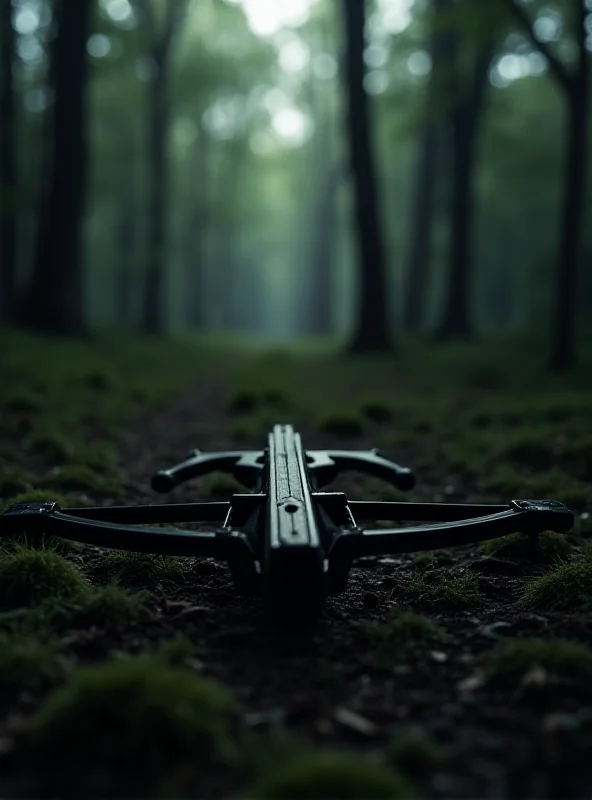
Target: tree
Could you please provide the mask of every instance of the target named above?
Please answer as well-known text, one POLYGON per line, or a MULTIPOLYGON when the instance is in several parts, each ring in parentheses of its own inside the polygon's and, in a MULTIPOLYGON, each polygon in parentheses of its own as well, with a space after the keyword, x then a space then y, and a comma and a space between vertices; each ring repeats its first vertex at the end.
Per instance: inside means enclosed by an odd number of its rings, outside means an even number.
POLYGON ((140 11, 148 33, 152 73, 149 85, 148 124, 149 149, 148 230, 148 246, 143 321, 143 328, 146 333, 159 334, 166 330, 166 296, 167 292, 166 267, 166 251, 169 203, 168 199, 169 177, 167 165, 167 149, 171 115, 168 81, 174 42, 179 31, 187 8, 188 0, 170 0, 166 3, 164 20, 160 26, 152 0, 135 0, 135 7, 140 11))
POLYGON ((590 64, 592 59, 586 45, 588 8, 586 0, 570 0, 575 20, 575 40, 577 47, 577 58, 573 71, 568 68, 547 44, 537 38, 533 22, 519 3, 514 0, 503 0, 534 47, 545 56, 551 72, 562 91, 567 105, 567 127, 565 141, 565 169, 560 238, 557 256, 555 286, 555 304, 549 367, 557 371, 573 367, 576 359, 576 326, 580 252, 582 244, 588 161, 588 121, 590 102, 590 64))
MULTIPOLYGON (((450 206, 450 222, 451 238, 448 260, 443 317, 436 336, 442 340, 470 338, 473 331, 471 313, 473 262, 471 250, 474 225, 474 188, 478 135, 489 82, 489 71, 494 51, 493 29, 487 25, 484 38, 478 37, 470 67, 466 74, 461 73, 461 58, 464 43, 460 27, 456 36, 451 37, 447 59, 447 68, 450 72, 450 97, 449 126, 451 153, 452 184, 450 206)), ((467 11, 460 4, 459 11, 467 11)))
POLYGON ((416 168, 409 254, 407 269, 407 287, 404 311, 404 329, 410 333, 417 333, 421 328, 425 311, 429 275, 436 202, 436 178, 441 161, 439 150, 443 142, 443 128, 439 98, 441 85, 444 81, 442 73, 446 66, 442 63, 447 51, 449 34, 442 27, 442 16, 450 9, 450 0, 432 0, 430 11, 430 35, 429 50, 432 66, 426 97, 423 127, 416 168))
POLYGON ((351 352, 387 351, 390 346, 389 341, 386 296, 386 259, 379 215, 377 183, 372 142, 368 97, 364 86, 365 70, 364 54, 365 44, 366 0, 343 0, 346 41, 344 76, 347 100, 347 113, 350 154, 350 165, 354 187, 355 216, 360 278, 359 299, 355 313, 354 333, 350 346, 351 352))
POLYGON ((54 100, 50 118, 51 140, 48 186, 42 202, 31 283, 24 302, 23 319, 30 327, 53 334, 80 335, 85 331, 83 284, 82 238, 85 209, 87 176, 86 111, 86 88, 88 73, 86 46, 94 0, 56 0, 54 7, 56 34, 51 46, 50 63, 54 100))
POLYGON ((0 192, 0 319, 10 320, 13 316, 17 250, 17 227, 16 200, 17 190, 14 91, 13 78, 13 65, 15 46, 15 33, 12 16, 12 6, 10 2, 4 2, 0 8, 0 192))

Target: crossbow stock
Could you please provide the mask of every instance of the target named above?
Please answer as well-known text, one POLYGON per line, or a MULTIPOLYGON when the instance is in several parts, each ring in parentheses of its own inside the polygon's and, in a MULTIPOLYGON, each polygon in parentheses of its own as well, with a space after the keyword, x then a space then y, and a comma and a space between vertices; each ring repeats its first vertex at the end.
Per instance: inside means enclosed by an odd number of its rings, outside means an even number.
POLYGON ((62 509, 55 503, 28 503, 11 506, 0 517, 0 536, 46 534, 106 548, 190 557, 213 557, 227 562, 236 588, 242 594, 261 594, 274 617, 306 620, 318 616, 327 596, 344 592, 353 561, 360 556, 394 554, 470 544, 520 532, 535 540, 546 529, 564 534, 574 526, 574 515, 564 504, 551 500, 513 500, 508 505, 398 502, 350 501, 343 492, 321 492, 340 473, 353 470, 381 478, 402 490, 412 489, 415 483, 413 472, 383 458, 377 451, 304 450, 300 435, 289 425, 275 425, 264 450, 205 453, 194 450, 186 461, 154 475, 151 488, 164 494, 185 481, 216 471, 230 473, 250 491, 236 494, 227 502, 202 502, 178 504, 62 509), (361 522, 395 521, 407 522, 417 520, 431 524, 385 528, 364 527, 361 522), (211 530, 148 526, 173 523, 211 524, 211 530))

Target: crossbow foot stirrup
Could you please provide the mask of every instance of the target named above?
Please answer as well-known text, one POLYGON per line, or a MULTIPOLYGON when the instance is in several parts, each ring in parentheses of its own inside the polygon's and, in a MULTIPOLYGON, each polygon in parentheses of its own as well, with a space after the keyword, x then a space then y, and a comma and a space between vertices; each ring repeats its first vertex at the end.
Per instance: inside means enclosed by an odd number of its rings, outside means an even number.
POLYGON ((322 491, 340 472, 354 470, 384 479, 401 490, 411 489, 415 483, 412 471, 383 458, 377 451, 305 451, 299 434, 289 425, 275 425, 263 450, 213 453, 192 452, 183 463, 155 474, 151 485, 156 492, 168 492, 181 483, 217 470, 230 473, 250 491, 223 502, 61 509, 56 503, 28 503, 11 506, 0 517, 0 536, 48 534, 101 547, 189 557, 211 557, 226 561, 238 592, 261 595, 273 618, 308 623, 320 614, 327 596, 345 591, 352 563, 361 556, 430 550, 474 543, 519 532, 534 538, 545 529, 566 534, 574 525, 574 515, 564 504, 551 500, 513 500, 507 505, 349 501, 344 493, 322 491), (382 520, 404 522, 419 520, 430 524, 373 529, 362 526, 360 522, 382 520), (141 527, 169 523, 211 523, 211 530, 141 527))

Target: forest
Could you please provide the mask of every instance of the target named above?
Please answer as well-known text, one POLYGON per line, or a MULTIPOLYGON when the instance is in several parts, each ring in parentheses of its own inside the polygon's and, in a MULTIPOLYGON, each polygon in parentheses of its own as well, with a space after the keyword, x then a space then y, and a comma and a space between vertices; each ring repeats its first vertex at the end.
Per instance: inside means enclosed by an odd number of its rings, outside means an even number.
POLYGON ((0 795, 10 797, 317 799, 582 798, 592 793, 592 324, 592 0, 0 0, 0 795), (288 529, 308 543, 278 544, 288 529))

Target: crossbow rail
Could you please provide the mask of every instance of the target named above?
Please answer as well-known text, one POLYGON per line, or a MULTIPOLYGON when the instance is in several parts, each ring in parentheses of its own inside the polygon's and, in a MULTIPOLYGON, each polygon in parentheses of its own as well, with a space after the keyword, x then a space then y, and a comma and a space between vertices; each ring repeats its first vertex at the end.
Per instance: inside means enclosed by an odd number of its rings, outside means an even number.
POLYGON ((319 615, 327 595, 343 592, 353 563, 358 557, 381 554, 396 554, 470 544, 520 532, 534 539, 545 529, 566 534, 574 525, 573 513, 563 504, 553 500, 514 500, 505 505, 439 503, 350 501, 343 492, 321 492, 340 472, 353 469, 381 478, 402 490, 414 487, 413 472, 383 458, 377 451, 305 451, 299 435, 290 425, 275 425, 264 450, 215 453, 192 452, 188 459, 175 467, 158 472, 151 483, 155 491, 168 492, 181 483, 213 471, 231 472, 251 492, 235 494, 228 502, 216 502, 61 509, 56 503, 28 503, 11 506, 0 517, 0 536, 29 535, 51 535, 106 548, 190 557, 213 557, 227 562, 238 592, 263 596, 272 615, 308 620, 319 615), (385 528, 365 527, 362 523, 382 521, 404 522, 419 521, 430 524, 385 528), (149 526, 178 524, 201 525, 210 523, 211 530, 149 526))

